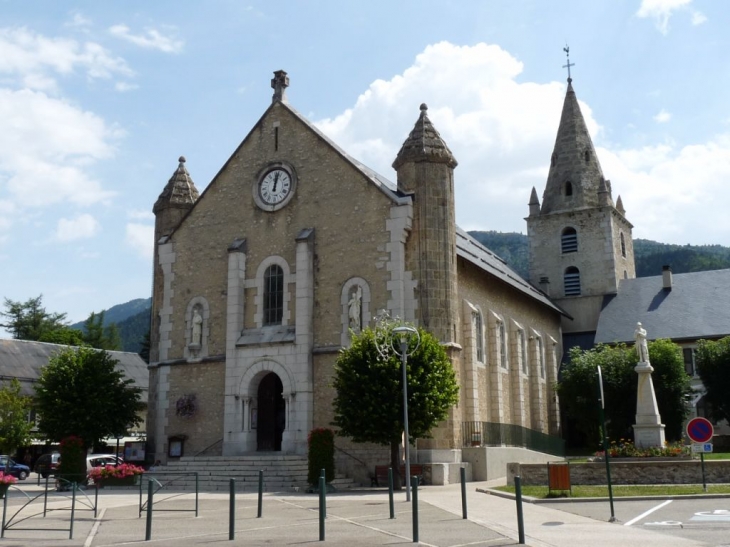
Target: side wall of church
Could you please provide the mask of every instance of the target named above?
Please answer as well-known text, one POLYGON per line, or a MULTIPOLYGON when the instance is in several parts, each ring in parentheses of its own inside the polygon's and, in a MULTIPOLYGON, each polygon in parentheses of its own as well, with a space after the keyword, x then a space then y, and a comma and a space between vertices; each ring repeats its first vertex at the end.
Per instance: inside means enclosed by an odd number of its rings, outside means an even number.
POLYGON ((543 306, 499 280, 486 275, 467 261, 459 259, 459 294, 465 306, 465 313, 462 318, 464 337, 463 363, 464 371, 459 404, 463 407, 464 422, 493 422, 508 423, 553 434, 558 430, 557 398, 551 386, 557 378, 558 359, 562 352, 562 335, 559 326, 559 313, 543 306), (477 312, 481 317, 483 336, 480 360, 476 342, 478 336, 475 324, 477 312))

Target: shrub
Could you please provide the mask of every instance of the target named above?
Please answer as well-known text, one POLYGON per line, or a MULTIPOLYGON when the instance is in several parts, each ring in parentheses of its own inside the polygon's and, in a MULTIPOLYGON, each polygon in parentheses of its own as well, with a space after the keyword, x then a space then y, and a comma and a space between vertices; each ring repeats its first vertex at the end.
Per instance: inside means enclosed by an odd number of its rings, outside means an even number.
POLYGON ((309 433, 308 440, 308 481, 310 485, 317 486, 321 472, 321 469, 325 469, 325 478, 327 483, 331 482, 335 476, 334 451, 334 433, 331 429, 325 428, 315 428, 309 433))
POLYGON ((60 445, 60 457, 58 471, 59 478, 66 481, 79 483, 84 481, 86 477, 86 452, 83 441, 80 437, 72 435, 61 440, 60 445))

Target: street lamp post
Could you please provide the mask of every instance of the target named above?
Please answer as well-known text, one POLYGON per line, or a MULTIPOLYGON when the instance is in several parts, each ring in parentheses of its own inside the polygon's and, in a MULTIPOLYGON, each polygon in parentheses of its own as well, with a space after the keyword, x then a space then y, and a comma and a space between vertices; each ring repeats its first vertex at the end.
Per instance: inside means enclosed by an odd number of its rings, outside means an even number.
POLYGON ((409 448, 410 444, 409 437, 408 412, 407 387, 407 371, 408 341, 409 337, 414 334, 418 337, 418 331, 412 326, 403 325, 393 328, 393 333, 400 337, 400 353, 402 364, 403 398, 404 424, 405 471, 406 495, 406 501, 410 501, 411 497, 410 492, 410 452, 409 448))

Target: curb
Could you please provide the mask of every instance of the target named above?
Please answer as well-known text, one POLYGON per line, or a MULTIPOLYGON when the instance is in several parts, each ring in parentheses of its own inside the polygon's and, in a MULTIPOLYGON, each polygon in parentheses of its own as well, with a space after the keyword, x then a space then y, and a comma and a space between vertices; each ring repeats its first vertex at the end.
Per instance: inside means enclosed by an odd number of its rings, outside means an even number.
MULTIPOLYGON (((640 501, 649 500, 666 500, 670 499, 674 500, 689 499, 725 499, 730 498, 730 494, 684 494, 686 495, 644 496, 626 496, 614 497, 614 502, 618 500, 640 501)), ((572 503, 595 502, 606 502, 610 501, 608 497, 557 498, 538 498, 527 496, 521 496, 524 502, 535 504, 555 504, 572 503)), ((492 489, 488 489, 476 488, 477 492, 513 500, 516 498, 515 494, 492 489)))

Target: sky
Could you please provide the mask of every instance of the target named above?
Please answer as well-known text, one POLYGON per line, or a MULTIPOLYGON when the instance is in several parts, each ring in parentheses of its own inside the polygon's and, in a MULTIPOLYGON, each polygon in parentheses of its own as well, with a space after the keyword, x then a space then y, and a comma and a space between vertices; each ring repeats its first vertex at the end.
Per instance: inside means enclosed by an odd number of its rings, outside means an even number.
POLYGON ((22 302, 41 293, 48 312, 64 312, 73 323, 92 313, 152 293, 153 204, 183 155, 196 187, 202 192, 271 103, 273 71, 283 69, 289 73, 288 101, 350 154, 394 182, 391 164, 418 117, 420 103, 428 103, 429 116, 459 163, 455 173, 457 223, 464 229, 524 232, 531 187, 542 197, 567 83, 565 46, 569 46, 573 84, 606 178, 611 180, 614 200, 621 195, 634 236, 674 244, 730 244, 727 204, 730 193, 730 32, 730 4, 716 0, 472 0, 302 0, 114 1, 0 0, 0 297, 22 302))

